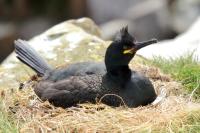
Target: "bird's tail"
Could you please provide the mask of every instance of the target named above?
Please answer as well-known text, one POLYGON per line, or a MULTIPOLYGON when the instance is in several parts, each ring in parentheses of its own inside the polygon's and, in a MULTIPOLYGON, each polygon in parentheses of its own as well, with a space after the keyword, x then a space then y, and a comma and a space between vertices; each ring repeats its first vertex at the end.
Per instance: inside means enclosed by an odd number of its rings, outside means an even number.
POLYGON ((17 55, 16 57, 25 64, 31 68, 40 76, 42 76, 47 72, 53 69, 51 67, 33 48, 32 48, 27 42, 20 39, 19 39, 14 42, 15 44, 15 52, 17 55))

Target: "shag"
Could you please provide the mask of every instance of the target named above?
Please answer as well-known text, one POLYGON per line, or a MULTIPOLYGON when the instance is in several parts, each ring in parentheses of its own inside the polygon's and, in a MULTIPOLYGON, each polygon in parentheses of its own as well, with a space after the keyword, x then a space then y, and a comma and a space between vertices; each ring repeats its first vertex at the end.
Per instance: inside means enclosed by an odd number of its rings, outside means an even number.
POLYGON ((20 40, 15 41, 15 51, 18 59, 31 68, 42 78, 34 85, 34 91, 43 101, 47 100, 55 106, 63 107, 64 108, 68 107, 75 106, 80 103, 87 103, 85 102, 95 103, 100 100, 101 102, 111 106, 119 106, 123 104, 129 107, 135 107, 148 104, 155 100, 157 96, 153 86, 149 79, 135 71, 131 70, 128 65, 131 60, 134 56, 137 50, 149 45, 157 42, 157 40, 155 39, 143 42, 137 42, 135 38, 128 33, 128 28, 126 27, 121 29, 120 33, 112 43, 108 47, 106 51, 104 63, 86 62, 76 63, 71 65, 67 67, 57 68, 52 68, 26 41, 20 40))

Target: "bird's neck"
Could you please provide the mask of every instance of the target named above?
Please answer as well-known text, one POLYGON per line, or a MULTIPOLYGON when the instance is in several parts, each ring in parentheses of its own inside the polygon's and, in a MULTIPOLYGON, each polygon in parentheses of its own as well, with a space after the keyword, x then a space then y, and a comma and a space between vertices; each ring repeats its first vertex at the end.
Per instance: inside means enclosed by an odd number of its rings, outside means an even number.
POLYGON ((131 70, 128 65, 124 65, 122 66, 118 66, 112 67, 108 69, 107 70, 107 76, 115 82, 120 84, 123 85, 130 80, 131 76, 131 70))

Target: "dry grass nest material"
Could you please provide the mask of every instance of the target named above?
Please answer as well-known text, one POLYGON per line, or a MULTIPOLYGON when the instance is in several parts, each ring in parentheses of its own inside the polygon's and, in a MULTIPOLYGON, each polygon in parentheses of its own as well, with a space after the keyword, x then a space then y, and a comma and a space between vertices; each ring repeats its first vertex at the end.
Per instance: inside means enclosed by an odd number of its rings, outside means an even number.
POLYGON ((160 73, 159 69, 145 66, 143 65, 134 65, 134 68, 149 77, 152 81, 155 87, 157 92, 162 88, 166 89, 167 95, 160 103, 154 106, 150 105, 144 107, 132 108, 127 108, 126 106, 122 106, 117 108, 113 108, 103 104, 89 104, 91 103, 82 104, 78 107, 73 107, 65 109, 60 108, 56 108, 47 102, 41 102, 38 98, 34 93, 32 89, 28 88, 14 92, 12 96, 7 92, 2 93, 7 108, 6 109, 9 113, 13 114, 17 121, 20 132, 67 132, 65 131, 74 132, 123 132, 154 131, 163 132, 171 130, 171 126, 174 122, 180 126, 183 126, 185 121, 187 121, 189 115, 191 111, 195 111, 200 109, 200 105, 187 100, 183 95, 180 84, 174 81, 168 76, 160 73))

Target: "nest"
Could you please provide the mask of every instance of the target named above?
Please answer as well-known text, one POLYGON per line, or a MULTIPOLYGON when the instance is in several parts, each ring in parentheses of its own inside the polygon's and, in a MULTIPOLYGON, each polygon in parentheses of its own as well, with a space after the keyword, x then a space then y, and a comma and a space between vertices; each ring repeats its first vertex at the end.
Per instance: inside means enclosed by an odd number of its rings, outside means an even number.
POLYGON ((183 92, 181 84, 174 81, 167 75, 162 74, 159 69, 146 66, 142 65, 134 65, 135 70, 136 69, 150 78, 158 94, 160 94, 161 88, 165 90, 165 95, 157 104, 134 108, 128 108, 125 106, 114 108, 100 103, 96 104, 84 103, 86 104, 81 104, 77 107, 66 108, 66 109, 55 107, 47 102, 42 102, 35 94, 32 89, 28 87, 22 90, 18 90, 10 95, 11 93, 1 92, 5 100, 3 101, 8 105, 6 109, 10 113, 14 116, 19 126, 20 132, 152 132, 150 131, 167 132, 172 131, 174 127, 182 127, 190 118, 191 112, 198 112, 194 114, 200 118, 200 114, 198 110, 200 109, 200 104, 191 102, 187 98, 183 92))

